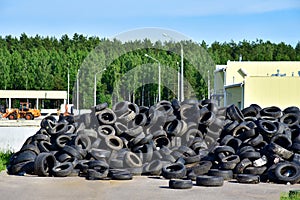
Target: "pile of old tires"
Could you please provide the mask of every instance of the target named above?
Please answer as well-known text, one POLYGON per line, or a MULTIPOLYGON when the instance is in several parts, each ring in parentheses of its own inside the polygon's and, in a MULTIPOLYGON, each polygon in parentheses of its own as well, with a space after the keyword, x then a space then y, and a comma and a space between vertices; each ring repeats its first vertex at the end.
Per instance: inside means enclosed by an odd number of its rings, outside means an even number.
POLYGON ((161 101, 152 107, 140 106, 130 102, 124 101, 114 104, 111 110, 106 103, 100 104, 92 108, 91 112, 75 116, 60 116, 58 120, 52 116, 45 117, 41 122, 41 126, 38 132, 27 139, 21 149, 12 156, 7 167, 8 174, 17 175, 31 174, 41 176, 53 176, 57 177, 76 176, 84 177, 89 180, 104 180, 108 179, 123 180, 129 180, 136 175, 159 176, 170 179, 169 186, 173 188, 191 188, 194 180, 199 186, 222 186, 225 180, 235 180, 240 183, 257 183, 261 182, 288 183, 294 184, 300 182, 300 112, 298 107, 289 107, 283 110, 275 106, 262 108, 255 104, 241 110, 234 105, 219 108, 213 100, 186 100, 181 103, 174 99, 173 101, 161 101))

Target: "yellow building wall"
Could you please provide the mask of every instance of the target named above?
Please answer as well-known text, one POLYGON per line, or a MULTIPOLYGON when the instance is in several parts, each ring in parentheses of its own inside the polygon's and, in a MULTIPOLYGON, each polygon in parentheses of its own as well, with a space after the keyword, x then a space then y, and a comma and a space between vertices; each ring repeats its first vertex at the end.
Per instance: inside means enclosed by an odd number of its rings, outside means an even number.
POLYGON ((292 76, 293 72, 295 77, 299 77, 298 75, 298 71, 300 71, 300 62, 296 61, 277 61, 272 62, 268 61, 250 62, 246 61, 238 62, 228 61, 227 63, 226 76, 226 81, 225 85, 229 85, 233 84, 240 83, 243 81, 243 77, 237 71, 241 68, 246 72, 248 76, 263 76, 267 77, 277 73, 277 69, 279 69, 279 73, 282 74, 286 74, 286 76, 292 76))
POLYGON ((237 87, 233 87, 229 88, 226 89, 226 97, 227 105, 235 104, 237 107, 241 108, 242 100, 242 87, 238 86, 237 87))
POLYGON ((296 76, 294 77, 246 77, 244 87, 244 107, 246 107, 253 103, 260 105, 262 107, 273 106, 277 106, 283 109, 289 106, 296 106, 300 107, 300 77, 296 76))

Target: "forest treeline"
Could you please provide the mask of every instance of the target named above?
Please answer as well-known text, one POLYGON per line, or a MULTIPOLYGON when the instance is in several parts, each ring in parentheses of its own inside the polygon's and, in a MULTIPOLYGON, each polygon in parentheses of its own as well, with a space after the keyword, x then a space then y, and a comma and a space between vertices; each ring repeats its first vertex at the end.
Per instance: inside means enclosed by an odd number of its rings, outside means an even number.
MULTIPOLYGON (((97 55, 98 63, 93 63, 94 66, 88 81, 93 85, 94 79, 94 75, 98 69, 106 67, 106 71, 102 75, 97 82, 97 103, 107 101, 112 101, 112 95, 116 82, 126 73, 132 69, 145 63, 154 62, 144 55, 149 54, 161 62, 161 64, 172 68, 177 71, 180 61, 180 55, 172 53, 171 49, 180 47, 179 43, 168 42, 169 46, 164 46, 168 43, 157 42, 153 43, 146 39, 142 41, 132 41, 124 45, 119 41, 96 37, 88 37, 75 33, 71 39, 68 35, 63 35, 61 38, 36 36, 30 37, 23 33, 20 37, 6 36, 0 36, 0 90, 67 90, 67 76, 68 70, 70 75, 70 99, 74 101, 73 89, 73 85, 76 81, 78 69, 83 65, 85 58, 89 57, 93 60, 90 52, 101 45, 106 47, 97 55), (112 61, 107 61, 107 56, 114 54, 115 49, 122 55, 112 61), (128 51, 128 49, 139 49, 134 51, 128 51), (105 51, 110 48, 110 52, 105 51), (145 46, 146 48, 139 48, 145 46)), ((238 61, 241 54, 244 61, 300 61, 300 42, 294 47, 283 42, 279 43, 274 43, 262 40, 250 41, 245 40, 238 42, 217 42, 207 45, 204 41, 197 43, 190 41, 183 41, 184 51, 184 55, 192 55, 197 47, 200 47, 208 53, 214 64, 226 64, 228 60, 234 61, 238 61)), ((194 97, 201 98, 207 94, 207 89, 203 74, 200 74, 191 67, 193 63, 188 60, 184 60, 185 69, 184 74, 195 91, 194 97)), ((157 85, 153 84, 149 84, 134 90, 132 93, 122 95, 128 96, 128 100, 135 101, 148 105, 157 98, 157 85)), ((176 96, 175 92, 167 88, 162 88, 162 99, 170 99, 176 96)), ((93 97, 89 95, 79 103, 83 106, 90 106, 93 102, 93 97)), ((92 91, 91 86, 87 86, 80 92, 92 91)), ((135 81, 144 81, 136 78, 135 81)), ((169 79, 177 77, 172 75, 169 79)), ((174 83, 174 88, 178 87, 174 83)))

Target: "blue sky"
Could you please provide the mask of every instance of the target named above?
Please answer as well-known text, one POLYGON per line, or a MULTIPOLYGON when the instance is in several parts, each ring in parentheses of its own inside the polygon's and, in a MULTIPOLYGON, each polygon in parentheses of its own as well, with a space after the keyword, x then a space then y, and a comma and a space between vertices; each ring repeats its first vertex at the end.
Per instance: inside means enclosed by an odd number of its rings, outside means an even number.
POLYGON ((87 36, 111 37, 121 32, 127 31, 138 28, 149 27, 154 27, 170 29, 177 31, 185 35, 198 42, 205 41, 209 44, 215 41, 222 42, 233 40, 236 42, 244 40, 251 41, 258 39, 269 40, 276 43, 284 42, 295 46, 300 39, 300 0, 189 0, 153 0, 149 1, 135 0, 111 0, 109 1, 95 0, 0 0, 0 35, 3 37, 7 35, 19 36, 23 33, 34 36, 37 34, 43 36, 54 36, 59 38, 64 34, 72 35, 78 33, 87 36))

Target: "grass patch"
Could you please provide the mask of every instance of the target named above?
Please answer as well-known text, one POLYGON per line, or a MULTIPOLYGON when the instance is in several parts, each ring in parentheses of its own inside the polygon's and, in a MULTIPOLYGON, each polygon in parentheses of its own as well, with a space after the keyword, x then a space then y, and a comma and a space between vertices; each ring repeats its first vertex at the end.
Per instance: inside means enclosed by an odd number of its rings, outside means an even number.
POLYGON ((0 171, 5 170, 6 168, 7 163, 8 165, 9 160, 13 153, 11 151, 8 151, 4 152, 0 152, 0 171))
MULTIPOLYGON (((294 195, 292 194, 291 196, 289 192, 283 192, 282 194, 281 192, 280 199, 281 200, 299 200, 300 199, 299 194, 297 196, 296 194, 294 195)), ((300 194, 300 191, 299 192, 300 194)))

